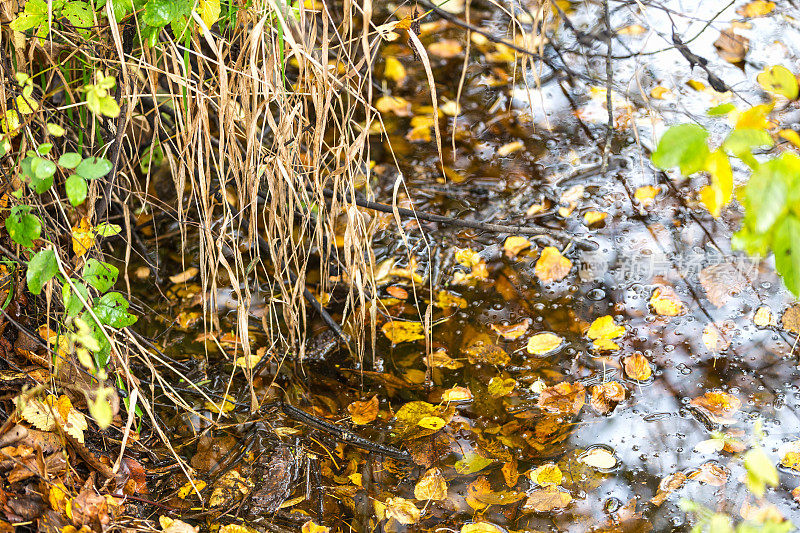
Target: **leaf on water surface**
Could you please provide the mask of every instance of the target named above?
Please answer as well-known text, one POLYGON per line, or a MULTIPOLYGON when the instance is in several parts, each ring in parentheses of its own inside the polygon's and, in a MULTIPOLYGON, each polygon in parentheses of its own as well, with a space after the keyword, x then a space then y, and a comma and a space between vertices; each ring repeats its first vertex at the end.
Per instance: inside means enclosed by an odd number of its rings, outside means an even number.
POLYGON ((391 113, 401 117, 408 117, 411 113, 411 104, 403 98, 394 96, 381 96, 375 103, 375 108, 382 113, 391 113))
POLYGON ((467 308, 468 304, 464 298, 445 290, 438 291, 438 293, 435 305, 441 309, 460 308, 462 309, 467 308))
POLYGON ((311 519, 303 524, 301 529, 301 533, 330 533, 330 528, 316 523, 311 519))
POLYGON ((471 364, 485 363, 500 366, 506 366, 510 361, 510 357, 502 348, 492 343, 487 334, 481 334, 474 338, 463 351, 471 364))
POLYGON ((639 381, 648 381, 652 375, 652 369, 648 360, 643 354, 638 352, 630 356, 624 358, 624 367, 626 375, 631 379, 639 381))
POLYGON ((497 155, 500 157, 505 157, 513 153, 524 149, 524 144, 520 141, 513 141, 500 146, 497 150, 497 155))
POLYGON ((637 36, 643 34, 648 30, 640 24, 633 24, 617 29, 616 33, 620 35, 631 36, 637 36))
POLYGON ((649 501, 657 506, 661 505, 671 493, 683 486, 688 477, 682 472, 677 472, 664 477, 660 482, 657 494, 649 501))
POLYGON ((655 86, 650 92, 651 97, 662 100, 672 97, 672 93, 668 88, 661 86, 655 86))
POLYGON ((494 461, 483 456, 469 451, 464 457, 455 463, 454 467, 457 472, 463 475, 467 475, 475 473, 491 465, 494 461))
POLYGON ((701 441, 696 444, 693 449, 697 452, 703 454, 712 454, 720 451, 724 449, 724 441, 721 439, 714 438, 701 441))
POLYGON ((488 384, 488 393, 494 398, 498 398, 509 394, 516 388, 516 381, 512 378, 493 377, 488 384))
POLYGON ((464 524, 461 528, 460 533, 508 533, 505 529, 490 522, 480 521, 481 522, 476 522, 464 524))
POLYGON ((184 271, 169 277, 170 282, 174 284, 179 284, 187 282, 199 273, 199 269, 196 267, 189 267, 184 271))
POLYGON ((607 213, 598 211, 590 210, 592 211, 587 211, 584 215, 584 224, 587 226, 592 226, 599 223, 603 221, 607 218, 607 213))
POLYGON ((460 42, 454 39, 443 39, 427 45, 427 51, 431 54, 444 59, 448 59, 456 57, 463 53, 463 47, 460 42))
POLYGON ((549 245, 543 249, 539 258, 536 263, 534 272, 541 282, 559 281, 566 277, 572 267, 571 261, 562 255, 558 249, 549 245))
POLYGON ((461 112, 461 108, 459 104, 454 100, 448 100, 439 106, 439 109, 444 115, 452 117, 458 116, 461 112))
POLYGON ((559 467, 552 463, 547 463, 549 464, 542 465, 529 472, 529 477, 533 483, 543 486, 559 485, 562 481, 564 476, 559 467))
POLYGON ((537 404, 541 408, 547 411, 553 412, 578 414, 585 403, 585 387, 579 382, 562 382, 547 388, 540 393, 537 404))
POLYGON ((437 416, 425 416, 418 420, 417 425, 425 429, 437 431, 444 427, 446 424, 445 420, 437 416))
POLYGON ((479 265, 483 260, 478 252, 475 251, 468 248, 464 249, 458 249, 455 253, 455 260, 463 266, 469 267, 473 267, 479 265))
POLYGON ((493 491, 487 477, 481 476, 467 486, 466 502, 474 509, 479 510, 491 505, 506 505, 514 503, 524 498, 526 494, 515 491, 493 491))
POLYGON ((397 83, 403 82, 407 75, 406 70, 402 63, 397 59, 393 57, 387 57, 385 61, 384 76, 388 79, 392 80, 397 83))
POLYGON ((626 395, 626 390, 618 381, 612 381, 592 386, 591 390, 590 404, 598 413, 605 414, 611 411, 617 404, 625 399, 626 395))
POLYGON ((581 454, 580 460, 584 463, 595 468, 602 469, 609 469, 614 468, 617 464, 617 460, 612 452, 602 447, 597 447, 589 450, 582 455, 581 454))
POLYGON ((235 408, 234 397, 228 394, 226 394, 223 399, 214 402, 206 401, 204 403, 204 407, 209 410, 215 413, 220 414, 227 414, 235 408))
POLYGON ((735 33, 733 26, 720 32, 720 35, 714 43, 720 57, 726 61, 734 64, 742 62, 749 49, 749 39, 735 33))
POLYGON ((505 253, 505 255, 511 258, 515 258, 522 251, 533 246, 533 245, 527 238, 520 236, 510 236, 505 241, 503 245, 505 253))
POLYGON ((796 440, 780 448, 783 453, 783 456, 781 460, 781 465, 787 468, 800 472, 800 440, 796 440))
POLYGON ((402 524, 409 525, 417 523, 421 517, 421 512, 412 501, 401 497, 389 497, 385 503, 385 512, 387 517, 393 518, 402 524))
POLYGON ((767 15, 773 11, 775 7, 775 2, 766 0, 754 0, 737 8, 736 13, 743 17, 750 18, 762 17, 767 15))
POLYGON ((723 486, 726 484, 728 477, 728 470, 715 462, 710 461, 703 464, 689 473, 685 478, 705 483, 715 487, 723 486))
POLYGON ((523 335, 527 330, 532 321, 530 318, 526 318, 517 324, 501 325, 490 324, 490 327, 493 331, 507 340, 513 340, 518 338, 523 335))
POLYGON ((386 288, 387 293, 391 296, 400 300, 404 300, 408 298, 409 294, 407 290, 397 285, 393 285, 386 288))
POLYGON ((588 338, 592 340, 604 339, 611 340, 624 335, 625 331, 624 326, 616 324, 613 318, 609 314, 594 320, 587 332, 588 338))
POLYGON ((563 343, 564 339, 556 334, 546 332, 533 335, 528 341, 527 346, 527 350, 530 354, 537 355, 544 355, 549 353, 558 348, 563 343))
POLYGON ((442 392, 442 402, 450 402, 467 401, 473 399, 473 395, 468 387, 461 387, 458 386, 447 389, 442 392))
POLYGON ((608 339, 601 339, 593 340, 592 348, 599 352, 608 351, 614 351, 620 349, 619 345, 613 341, 608 339))
POLYGON ((722 307, 729 301, 731 297, 735 296, 742 292, 747 286, 748 282, 744 275, 733 265, 729 263, 719 263, 708 266, 702 269, 699 275, 699 279, 706 293, 708 300, 717 307, 722 307))
POLYGON ((191 494, 195 494, 195 486, 198 491, 202 491, 207 485, 206 481, 194 479, 194 486, 188 481, 179 489, 177 494, 180 499, 185 499, 191 494))
POLYGON ((452 407, 446 409, 442 407, 437 407, 427 402, 421 401, 413 401, 405 404, 396 412, 395 417, 398 422, 398 433, 400 437, 405 439, 418 438, 436 433, 442 427, 449 422, 453 415, 454 411, 452 407))
POLYGON ((745 111, 731 116, 736 116, 736 129, 743 129, 766 130, 771 128, 774 124, 767 117, 774 108, 775 102, 756 105, 745 111))
MULTIPOLYGON (((193 526, 181 520, 172 518, 165 516, 159 516, 159 523, 163 533, 198 533, 200 527, 193 526)), ((220 533, 232 533, 229 531, 223 532, 221 527, 220 533)))
POLYGON ((381 329, 385 336, 394 344, 396 344, 424 339, 423 326, 422 322, 408 322, 395 320, 384 324, 381 329))
POLYGON ((710 351, 717 352, 722 352, 730 346, 731 341, 728 328, 711 323, 704 328, 702 336, 702 340, 704 344, 710 351))
POLYGON ((763 497, 767 485, 774 487, 778 485, 779 477, 777 469, 773 462, 761 447, 754 447, 744 454, 744 464, 746 471, 746 483, 749 490, 755 494, 759 498, 763 497))
POLYGON ((368 424, 376 419, 379 411, 379 401, 377 395, 366 401, 354 401, 348 405, 347 409, 350 414, 353 423, 359 425, 364 425, 368 424))
POLYGON ((800 334, 800 304, 796 304, 789 307, 784 311, 781 321, 782 326, 785 330, 796 334, 800 334))
POLYGON ((722 424, 730 424, 735 422, 735 419, 731 417, 741 408, 742 402, 736 397, 723 391, 708 391, 702 396, 691 400, 690 405, 698 409, 711 419, 712 422, 722 424))
POLYGON ((427 470, 419 479, 414 488, 414 495, 417 500, 443 500, 447 498, 447 484, 439 468, 434 467, 427 470))
POLYGON ((430 355, 430 357, 424 356, 423 361, 425 364, 433 367, 442 368, 453 370, 463 367, 463 363, 450 357, 444 349, 440 349, 430 355))
POLYGON ((512 456, 511 461, 505 462, 501 468, 501 472, 503 475, 506 485, 510 488, 515 487, 518 481, 519 477, 518 464, 516 458, 512 456))
POLYGON ((660 191, 659 187, 647 185, 647 186, 638 187, 634 193, 634 197, 639 203, 642 207, 646 208, 651 206, 654 202, 656 198, 660 191))
POLYGON ((547 512, 567 507, 572 500, 571 495, 566 491, 556 487, 551 486, 546 488, 536 489, 530 493, 527 500, 523 506, 523 510, 535 512, 547 512))
POLYGON ((769 307, 765 306, 760 306, 757 310, 753 317, 753 321, 755 325, 761 328, 764 328, 776 325, 775 319, 769 307))
POLYGON ((659 286, 654 291, 649 301, 650 305, 656 314, 663 316, 677 316, 686 312, 685 306, 673 289, 667 286, 659 286))

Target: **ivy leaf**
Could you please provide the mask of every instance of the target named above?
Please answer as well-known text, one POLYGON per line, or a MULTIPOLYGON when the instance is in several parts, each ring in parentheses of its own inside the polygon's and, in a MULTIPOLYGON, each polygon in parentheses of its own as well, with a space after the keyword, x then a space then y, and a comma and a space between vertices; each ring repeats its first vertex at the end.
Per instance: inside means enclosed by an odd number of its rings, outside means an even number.
POLYGON ((87 286, 83 282, 73 279, 72 282, 76 289, 73 293, 72 287, 67 283, 64 284, 62 288, 62 296, 64 303, 66 314, 71 317, 73 317, 83 310, 84 305, 80 298, 75 293, 79 293, 85 301, 89 302, 89 295, 87 286))
POLYGON ((58 160, 58 164, 64 168, 73 169, 80 163, 82 159, 80 154, 73 152, 66 152, 60 156, 58 160))
POLYGON ((702 169, 709 154, 709 150, 706 141, 709 133, 702 127, 695 124, 683 124, 669 128, 662 137, 656 150, 652 155, 652 159, 655 165, 663 169, 679 167, 682 174, 686 176, 694 173, 702 169))
POLYGON ((93 309, 94 313, 102 323, 108 326, 119 328, 130 326, 137 321, 137 317, 128 312, 129 303, 120 292, 110 292, 96 300, 93 309))
POLYGON ((84 280, 91 286, 103 293, 109 290, 115 283, 119 274, 119 270, 112 265, 90 258, 87 261, 83 271, 84 280))
POLYGON ((775 233, 773 246, 776 268, 782 277, 786 288, 796 296, 800 296, 800 241, 798 237, 800 233, 800 219, 793 215, 788 215, 779 224, 775 233))
POLYGON ((762 88, 768 92, 781 95, 791 100, 797 99, 799 90, 797 78, 786 68, 779 65, 775 65, 767 68, 757 76, 757 81, 762 88))
POLYGON ((28 288, 31 293, 36 295, 40 294, 43 287, 58 271, 58 267, 55 252, 51 249, 46 249, 39 252, 33 256, 28 265, 26 277, 28 288))
POLYGON ((22 246, 29 248, 33 246, 33 241, 39 238, 41 234, 41 223, 39 219, 36 215, 31 214, 32 206, 24 205, 20 205, 12 208, 11 212, 7 218, 5 223, 8 234, 15 242, 22 246))
POLYGON ((68 199, 73 206, 77 206, 83 203, 88 193, 88 187, 85 179, 81 176, 72 173, 65 181, 65 187, 68 199))
POLYGON ((96 179, 104 176, 112 170, 113 166, 111 162, 104 158, 91 157, 83 159, 76 169, 76 173, 88 180, 96 179))

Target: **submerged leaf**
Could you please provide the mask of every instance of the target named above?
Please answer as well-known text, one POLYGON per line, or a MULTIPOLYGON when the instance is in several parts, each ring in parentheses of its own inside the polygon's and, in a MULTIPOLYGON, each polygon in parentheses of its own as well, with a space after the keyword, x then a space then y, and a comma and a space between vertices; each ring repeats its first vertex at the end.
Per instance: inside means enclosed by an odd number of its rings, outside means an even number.
POLYGON ((528 340, 527 347, 528 352, 534 355, 544 355, 549 353, 559 347, 563 343, 564 339, 559 336, 552 333, 540 333, 533 336, 528 340))
POLYGON ((537 405, 542 409, 553 412, 577 414, 581 409, 585 403, 585 387, 579 382, 562 382, 554 386, 546 388, 540 393, 537 405))
POLYGON ((422 322, 405 322, 395 320, 384 324, 381 329, 385 336, 394 344, 424 339, 423 326, 422 322))
POLYGON ((560 251, 554 247, 550 246, 543 249, 540 256, 535 265, 535 274, 542 282, 559 281, 566 277, 572 267, 571 261, 562 255, 560 251))

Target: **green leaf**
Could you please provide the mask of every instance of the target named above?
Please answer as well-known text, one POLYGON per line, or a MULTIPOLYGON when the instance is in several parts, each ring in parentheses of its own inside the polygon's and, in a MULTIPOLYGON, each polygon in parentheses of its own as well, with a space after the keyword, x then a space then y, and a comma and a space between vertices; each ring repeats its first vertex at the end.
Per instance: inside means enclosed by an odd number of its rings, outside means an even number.
POLYGON ((46 127, 49 134, 55 137, 60 137, 64 135, 66 131, 63 127, 55 123, 47 123, 46 127))
POLYGON ((41 143, 37 149, 38 153, 43 156, 49 154, 52 148, 52 144, 50 143, 41 143))
POLYGON ((119 234, 122 228, 119 225, 107 223, 102 223, 94 228, 95 235, 102 237, 110 237, 119 234))
POLYGON ((43 287, 58 271, 58 267, 55 252, 51 249, 46 249, 39 252, 33 256, 28 265, 26 277, 28 288, 31 293, 36 295, 40 294, 43 287))
POLYGON ((786 68, 777 64, 776 66, 767 67, 764 71, 757 76, 757 80, 761 87, 768 92, 781 95, 791 100, 797 99, 799 90, 797 78, 786 68))
POLYGON ((783 214, 787 207, 787 199, 791 182, 800 172, 800 158, 790 153, 784 153, 778 158, 765 162, 756 168, 744 190, 743 201, 746 210, 745 223, 756 233, 763 234, 770 230, 775 223, 783 214))
POLYGON ((708 109, 706 113, 710 116, 716 116, 725 115, 736 109, 735 105, 731 103, 725 103, 718 105, 708 109))
POLYGON ((741 159, 752 168, 755 168, 758 164, 752 155, 752 149, 758 147, 772 147, 774 143, 771 137, 766 131, 757 129, 747 128, 742 129, 733 129, 723 143, 722 147, 741 159))
POLYGON ((708 132, 702 127, 695 124, 682 124, 668 129, 662 137, 656 150, 652 155, 653 163, 660 168, 665 169, 679 167, 683 175, 687 176, 702 169, 709 153, 707 142, 708 132))
POLYGON ((74 169, 82 161, 81 155, 75 152, 66 152, 60 156, 58 160, 58 164, 62 167, 70 169, 74 169))
POLYGON ((108 326, 119 328, 130 326, 137 321, 137 317, 128 312, 129 303, 120 292, 110 292, 96 300, 93 309, 100 322, 108 326))
POLYGON ((36 157, 32 162, 32 169, 36 178, 40 180, 45 180, 53 176, 57 168, 54 162, 44 158, 36 157))
POLYGON ((796 296, 800 296, 800 219, 793 215, 788 215, 779 222, 774 236, 773 247, 775 258, 776 269, 781 276, 787 289, 796 296))
POLYGON ((39 238, 41 234, 41 223, 39 219, 36 215, 31 214, 32 206, 24 205, 20 205, 12 208, 10 213, 5 222, 6 230, 13 241, 22 246, 29 248, 33 246, 33 241, 39 238))
POLYGON ((142 20, 147 25, 155 27, 161 27, 165 26, 175 18, 175 12, 172 5, 174 3, 170 0, 149 0, 145 6, 144 12, 142 20))
POLYGON ((91 286, 103 293, 109 290, 116 282, 119 272, 117 268, 112 265, 90 258, 84 266, 83 275, 84 280, 91 286))
POLYGON ((71 0, 66 3, 62 11, 62 15, 73 25, 82 28, 87 28, 93 25, 94 21, 94 12, 90 5, 80 0, 71 0))
POLYGON ((747 472, 746 480, 749 490, 759 497, 763 497, 766 485, 777 486, 778 482, 778 475, 777 468, 763 450, 761 447, 755 447, 744 454, 744 465, 747 472))
POLYGON ((47 14, 40 14, 22 13, 14 20, 9 25, 12 30, 23 32, 41 25, 47 21, 47 14))
POLYGON ((73 206, 77 206, 83 203, 88 193, 88 186, 85 179, 81 176, 73 174, 66 179, 65 186, 67 195, 70 202, 73 206))
POLYGON ((111 162, 104 158, 91 157, 83 159, 76 169, 76 173, 88 180, 96 179, 104 176, 112 170, 113 166, 111 162))
POLYGON ((89 328, 92 336, 96 341, 99 348, 94 354, 95 363, 98 368, 106 368, 110 357, 111 347, 109 342, 103 333, 102 328, 95 320, 91 313, 87 310, 79 317, 89 328))
POLYGON ((75 287, 75 292, 73 292, 72 287, 67 283, 64 284, 62 288, 62 296, 64 303, 66 314, 71 317, 74 317, 84 309, 84 304, 75 293, 77 292, 87 303, 89 300, 89 295, 87 286, 82 282, 71 278, 72 283, 75 287))

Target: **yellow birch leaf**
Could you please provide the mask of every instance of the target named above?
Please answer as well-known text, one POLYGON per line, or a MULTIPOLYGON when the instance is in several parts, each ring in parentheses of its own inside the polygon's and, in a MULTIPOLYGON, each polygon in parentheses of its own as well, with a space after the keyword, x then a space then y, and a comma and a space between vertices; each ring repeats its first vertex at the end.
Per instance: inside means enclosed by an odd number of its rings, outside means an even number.
POLYGON ((503 246, 506 255, 511 258, 515 257, 524 250, 531 247, 532 243, 527 238, 520 236, 510 236, 505 241, 503 246))
POLYGON ((543 465, 530 472, 529 477, 535 483, 541 486, 559 485, 563 479, 563 474, 557 465, 551 463, 543 465))
MULTIPOLYGON (((191 494, 195 493, 195 488, 193 487, 191 482, 187 482, 178 490, 178 497, 181 499, 185 499, 191 494)), ((207 485, 206 481, 200 480, 194 480, 194 484, 198 491, 202 491, 207 485)))
POLYGON ((465 299, 450 292, 442 289, 437 295, 436 306, 442 309, 457 308, 467 308, 468 304, 465 299))
POLYGON ((493 377, 488 384, 488 391, 492 397, 496 398, 508 395, 516 388, 516 381, 512 378, 493 377))
POLYGON ((473 395, 468 387, 461 387, 458 386, 447 389, 442 392, 442 402, 451 402, 473 400, 473 395))
POLYGON ((553 333, 539 333, 530 338, 527 345, 527 351, 534 355, 544 355, 558 348, 563 343, 563 338, 553 333))
POLYGON ((623 359, 625 371, 629 378, 639 381, 647 381, 652 375, 652 369, 648 360, 642 353, 636 353, 623 359))
POLYGON ((222 399, 215 402, 205 401, 204 403, 204 407, 209 410, 219 414, 224 414, 232 411, 235 407, 234 399, 231 395, 227 394, 222 399))
POLYGON ((316 523, 311 519, 303 524, 301 529, 301 533, 330 533, 330 528, 316 523))
POLYGON ((784 129, 779 131, 779 136, 788 141, 796 147, 800 149, 800 135, 795 131, 791 129, 784 129))
POLYGON ((778 65, 767 67, 766 69, 757 76, 757 80, 760 86, 768 92, 779 94, 791 100, 797 99, 799 89, 797 79, 794 74, 785 67, 778 65))
POLYGON ((649 302, 656 314, 663 316, 677 316, 685 312, 685 306, 671 287, 657 287, 653 293, 649 302))
POLYGON ((764 0, 754 0, 736 9, 736 13, 744 17, 751 18, 762 17, 767 15, 772 12, 775 7, 775 2, 764 0))
POLYGON ((414 488, 414 495, 417 500, 443 500, 447 498, 447 485, 443 475, 439 468, 434 467, 426 471, 420 478, 414 488))
POLYGON ((662 86, 657 86, 652 89, 650 93, 651 97, 658 99, 665 100, 663 99, 671 98, 672 94, 670 90, 662 86))
POLYGON ((620 349, 619 345, 613 341, 608 339, 601 338, 593 341, 592 347, 598 352, 607 351, 614 351, 620 349))
POLYGON ((398 116, 403 117, 409 116, 411 111, 411 106, 409 102, 401 97, 391 96, 381 96, 375 103, 375 108, 382 113, 392 113, 398 116))
POLYGON ((776 322, 772 313, 769 307, 765 306, 762 306, 757 309, 753 321, 756 326, 761 327, 766 327, 776 325, 776 322))
POLYGON ((535 275, 543 282, 562 280, 569 272, 572 266, 571 261, 562 255, 558 249, 549 245, 543 249, 534 269, 535 275))
POLYGON ((420 419, 416 424, 426 429, 437 431, 445 426, 446 422, 442 418, 435 416, 425 416, 420 419))
POLYGON ((589 329, 587 335, 591 340, 604 339, 612 340, 621 336, 626 332, 624 326, 618 325, 615 323, 613 318, 609 314, 594 320, 589 329))
POLYGON ((597 211, 589 211, 584 214, 584 224, 587 226, 591 226, 599 223, 606 219, 608 213, 597 211))
POLYGON ((599 447, 590 450, 581 456, 580 460, 587 465, 600 469, 610 469, 617 465, 617 460, 613 454, 609 450, 599 447))
POLYGON ((393 518, 402 524, 409 525, 414 524, 419 521, 421 512, 412 501, 406 499, 401 497, 389 497, 385 503, 385 512, 387 516, 393 518))
POLYGON ((653 204, 655 198, 661 190, 657 187, 648 185, 649 186, 645 186, 637 188, 634 194, 635 199, 644 207, 648 207, 653 204))
POLYGON ((395 320, 384 324, 381 329, 385 336, 394 344, 424 339, 423 326, 422 322, 404 322, 395 320))
POLYGON ((480 521, 478 522, 468 523, 464 524, 461 528, 460 533, 506 533, 506 530, 496 525, 489 522, 480 521))
POLYGON ((399 60, 393 57, 387 57, 385 63, 384 76, 388 79, 392 80, 397 83, 402 82, 406 78, 407 74, 404 66, 399 60))
POLYGON ((531 319, 525 317, 520 323, 505 325, 500 325, 490 324, 490 327, 493 331, 507 340, 513 340, 518 338, 526 332, 531 322, 531 319))

